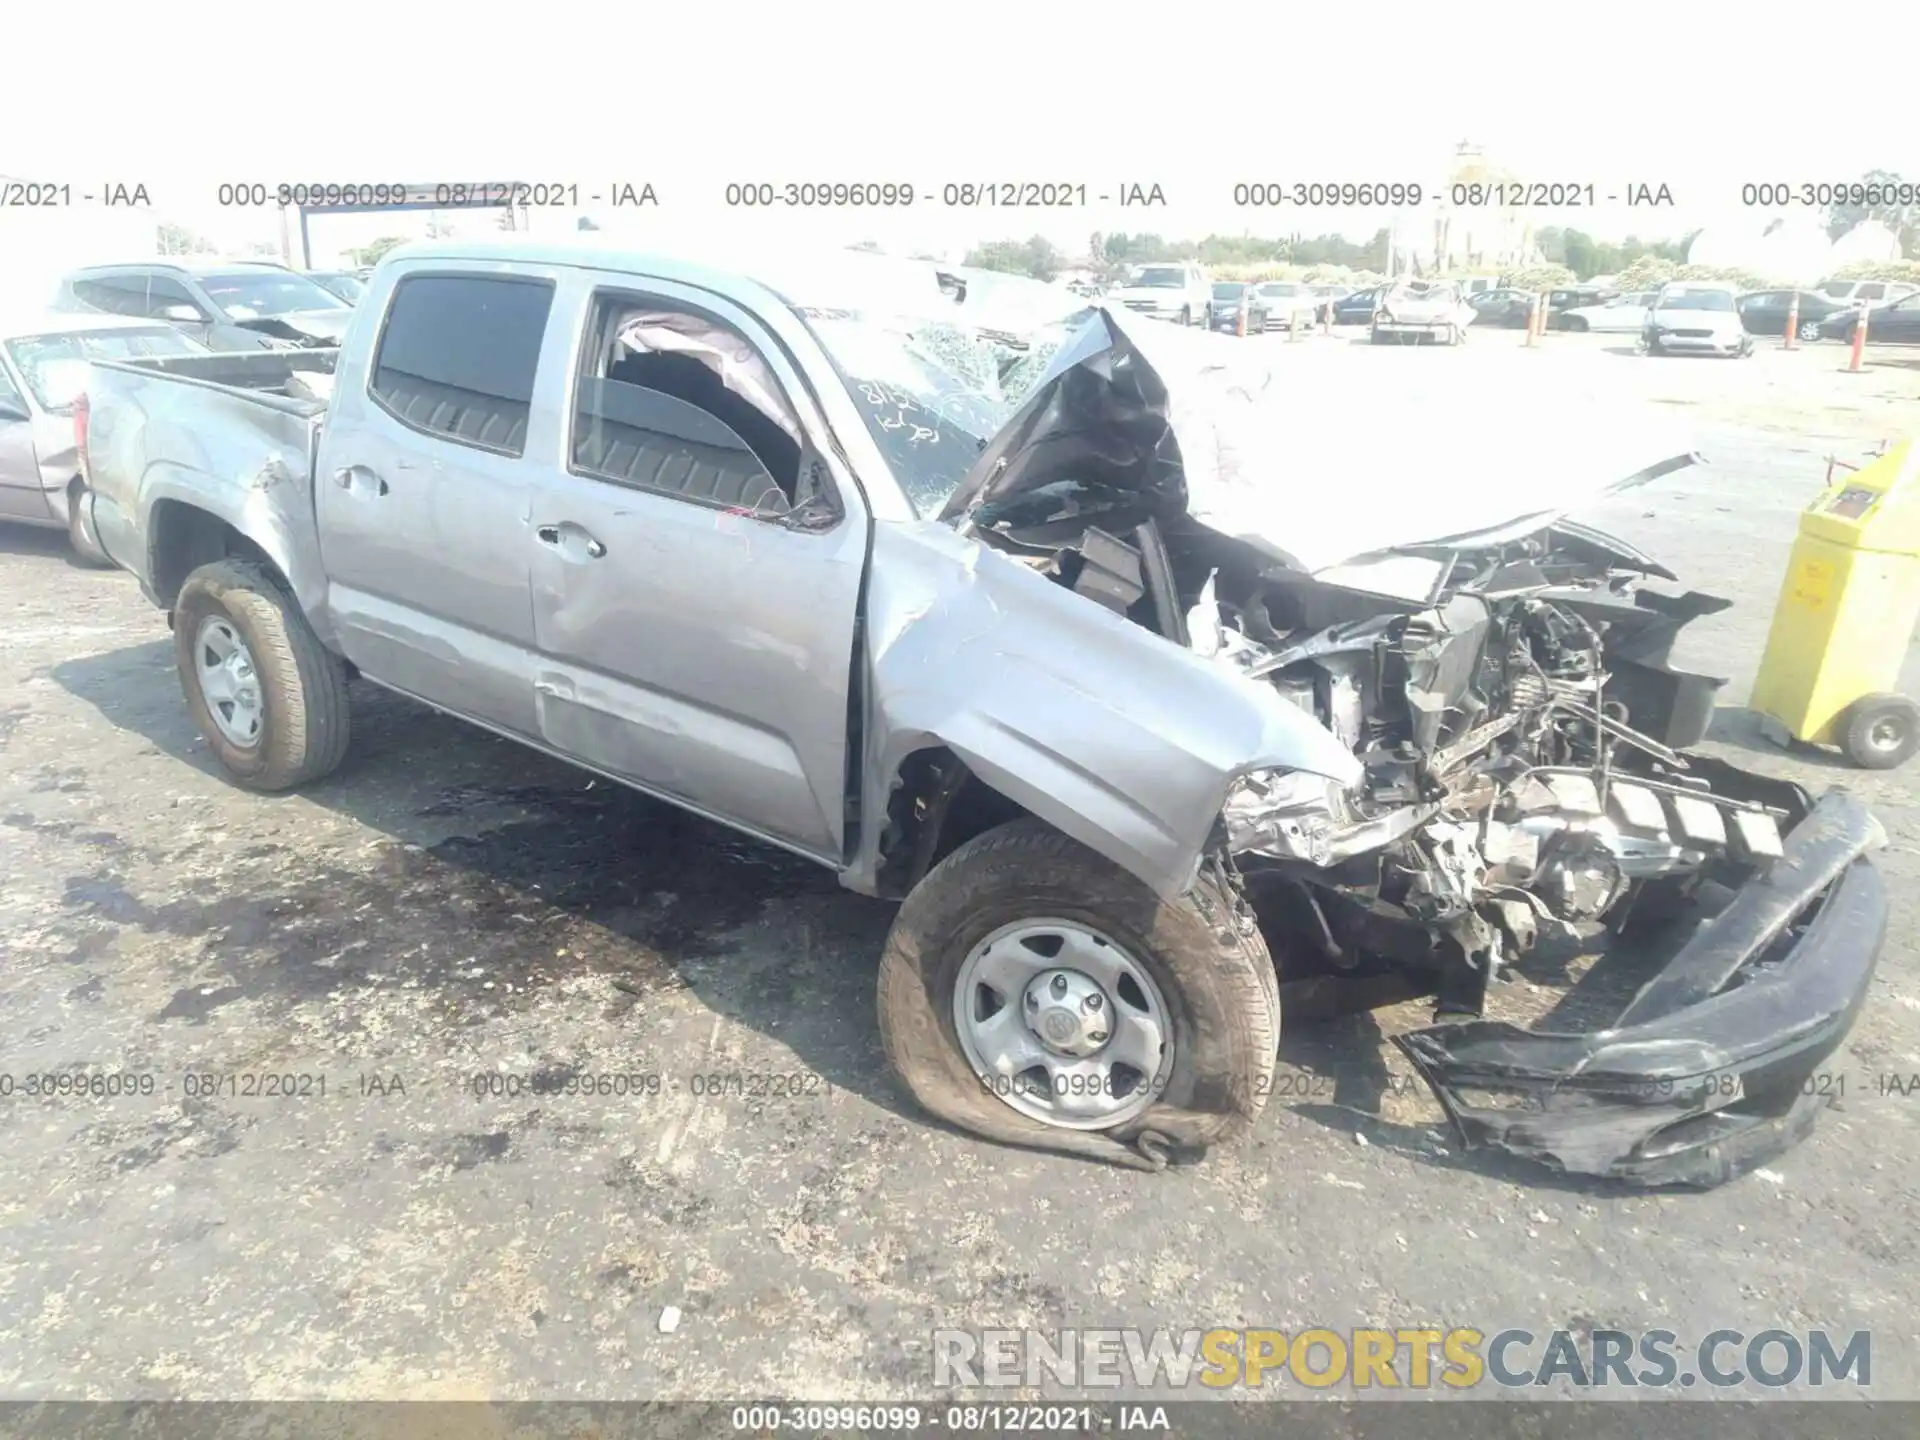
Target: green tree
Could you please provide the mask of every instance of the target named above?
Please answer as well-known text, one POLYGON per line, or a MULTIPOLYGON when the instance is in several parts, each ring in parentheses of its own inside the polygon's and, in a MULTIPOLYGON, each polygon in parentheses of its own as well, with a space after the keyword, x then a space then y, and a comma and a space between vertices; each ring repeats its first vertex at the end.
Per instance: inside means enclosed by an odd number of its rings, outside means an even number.
POLYGON ((1877 188, 1881 193, 1862 196, 1873 203, 1835 203, 1828 207, 1828 235, 1836 240, 1863 220, 1873 220, 1885 226, 1899 238, 1902 256, 1920 254, 1920 184, 1905 180, 1896 172, 1874 168, 1861 177, 1860 185, 1877 188), (1908 198, 1901 204, 1902 193, 1908 198))
POLYGON ((161 223, 158 227, 159 253, 163 255, 183 255, 212 252, 217 249, 210 241, 185 227, 170 223, 161 223))
POLYGON ((347 252, 355 258, 357 264, 364 267, 376 265, 388 252, 407 242, 407 238, 400 236, 380 237, 363 247, 347 252))
POLYGON ((1035 235, 1024 241, 1004 240, 988 242, 968 252, 963 262, 967 266, 1025 276, 1049 282, 1066 266, 1066 257, 1046 237, 1035 235))

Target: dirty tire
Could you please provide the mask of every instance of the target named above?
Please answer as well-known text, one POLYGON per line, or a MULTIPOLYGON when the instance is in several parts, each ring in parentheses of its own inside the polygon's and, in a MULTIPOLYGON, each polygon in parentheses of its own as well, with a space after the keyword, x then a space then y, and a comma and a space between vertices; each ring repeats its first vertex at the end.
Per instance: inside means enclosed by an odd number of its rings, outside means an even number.
POLYGON ((1856 701, 1846 714, 1841 740, 1842 748, 1852 763, 1862 768, 1874 770, 1892 769, 1904 764, 1920 749, 1920 706, 1899 694, 1875 693, 1856 701))
POLYGON ((81 517, 81 501, 86 490, 77 480, 69 489, 67 533, 75 561, 83 567, 105 569, 114 568, 114 562, 94 541, 87 533, 81 517))
POLYGON ((987 832, 964 844, 926 876, 902 904, 885 947, 878 982, 879 1027, 884 1051, 896 1072, 923 1107, 958 1127, 1000 1142, 1156 1169, 1165 1158, 1196 1159, 1209 1148, 1240 1139, 1265 1106, 1277 1054, 1280 1014, 1277 974, 1264 941, 1233 924, 1234 904, 1208 879, 1180 902, 1165 903, 1125 870, 1040 822, 1025 818, 987 832), (1175 1062, 1162 1095, 1148 1110, 1106 1131, 1068 1130, 1029 1118, 986 1090, 959 1045, 952 997, 959 968, 974 945, 1001 925, 1027 917, 1077 921, 1109 935, 1133 955, 1159 985, 1172 1020, 1175 1062))
POLYGON ((287 790, 331 773, 342 762, 349 742, 349 700, 344 666, 322 645, 292 599, 262 565, 229 559, 203 565, 188 576, 175 603, 174 632, 177 667, 194 722, 228 775, 245 788, 268 792, 287 790), (234 746, 219 732, 197 681, 193 650, 200 622, 210 615, 224 616, 242 634, 260 679, 264 717, 260 742, 249 750, 234 746))

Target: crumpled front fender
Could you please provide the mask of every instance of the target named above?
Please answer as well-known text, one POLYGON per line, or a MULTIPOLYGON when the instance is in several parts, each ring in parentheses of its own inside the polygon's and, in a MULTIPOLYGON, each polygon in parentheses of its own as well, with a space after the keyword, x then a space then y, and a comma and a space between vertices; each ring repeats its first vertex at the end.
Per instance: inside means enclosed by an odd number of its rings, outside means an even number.
POLYGON ((863 762, 862 813, 871 818, 843 880, 853 889, 874 891, 881 858, 879 824, 904 761, 917 751, 946 746, 992 787, 1173 899, 1190 888, 1232 783, 1251 769, 1301 769, 1351 785, 1361 777, 1358 762, 1324 727, 1265 687, 1216 666, 938 523, 920 525, 877 527, 867 597, 868 711, 863 762))

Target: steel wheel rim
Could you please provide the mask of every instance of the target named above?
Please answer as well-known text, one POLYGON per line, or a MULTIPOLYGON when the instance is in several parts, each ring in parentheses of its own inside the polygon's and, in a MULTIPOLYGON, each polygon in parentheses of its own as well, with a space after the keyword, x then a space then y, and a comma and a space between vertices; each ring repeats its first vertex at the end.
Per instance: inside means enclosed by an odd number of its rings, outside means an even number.
POLYGON ((1143 1113, 1163 1091, 1174 1060, 1171 1016, 1162 992, 1141 962, 1109 937, 1077 922, 1037 917, 1000 926, 971 949, 956 975, 953 1003, 956 1032, 967 1061, 986 1088, 1019 1113, 1055 1127, 1080 1130, 1110 1129, 1143 1113))
POLYGON ((194 640, 195 679, 216 729, 232 746, 251 750, 259 745, 264 725, 264 701, 259 676, 250 651, 235 625, 223 616, 207 616, 197 627, 194 640))
POLYGON ((1875 719, 1868 728, 1867 743, 1875 751, 1887 753, 1897 750, 1905 742, 1907 725, 1902 718, 1890 714, 1875 719))

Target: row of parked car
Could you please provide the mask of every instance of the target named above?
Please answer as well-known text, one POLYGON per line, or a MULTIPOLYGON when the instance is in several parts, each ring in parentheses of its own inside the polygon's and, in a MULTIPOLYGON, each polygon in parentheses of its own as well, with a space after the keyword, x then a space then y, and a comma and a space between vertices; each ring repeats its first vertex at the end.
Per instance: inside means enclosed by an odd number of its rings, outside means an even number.
MULTIPOLYGON (((1300 323, 1373 326, 1388 294, 1413 288, 1427 295, 1454 282, 1403 280, 1361 289, 1332 283, 1211 281, 1196 263, 1147 265, 1106 297, 1132 310, 1179 323, 1250 334, 1287 330, 1300 323)), ((1742 334, 1783 337, 1792 317, 1799 340, 1850 340, 1864 311, 1872 339, 1888 344, 1920 343, 1920 286, 1884 281, 1832 281, 1810 289, 1779 288, 1732 294, 1731 304, 1742 334)), ((1573 286, 1549 292, 1547 326, 1555 331, 1645 333, 1661 289, 1625 293, 1598 286, 1573 286)), ((1514 328, 1527 326, 1539 299, 1536 292, 1500 286, 1469 291, 1455 285, 1452 299, 1470 308, 1472 323, 1514 328)), ((1727 288, 1706 282, 1694 282, 1696 296, 1727 288)), ((1688 304, 1718 309, 1718 301, 1698 297, 1688 304)))

